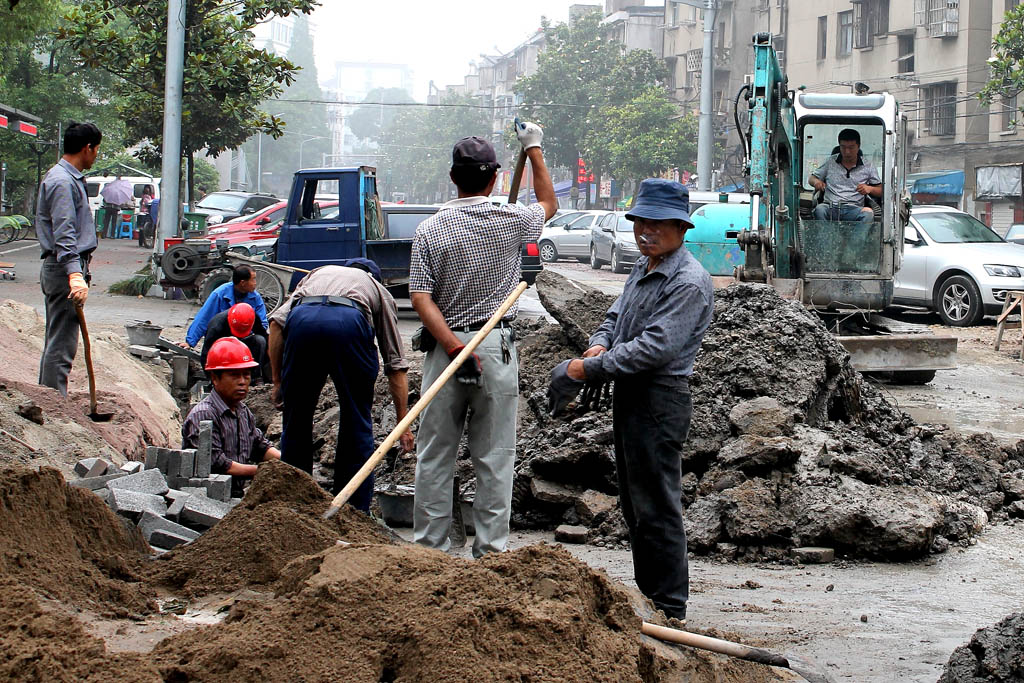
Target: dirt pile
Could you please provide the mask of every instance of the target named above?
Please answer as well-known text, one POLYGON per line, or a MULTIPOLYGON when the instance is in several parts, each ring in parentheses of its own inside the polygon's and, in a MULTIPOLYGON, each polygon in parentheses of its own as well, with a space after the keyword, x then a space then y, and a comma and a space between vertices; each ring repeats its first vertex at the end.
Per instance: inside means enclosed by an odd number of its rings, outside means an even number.
POLYGON ((143 556, 150 551, 138 531, 122 522, 99 497, 86 490, 67 486, 59 471, 47 467, 38 471, 23 468, 0 468, 0 576, 34 591, 42 597, 55 599, 81 609, 92 608, 104 613, 123 616, 149 612, 154 606, 149 589, 141 583, 140 572, 143 556))
POLYGON ((1024 613, 1018 612, 1006 617, 993 626, 979 629, 967 644, 959 647, 951 654, 938 683, 986 683, 1019 681, 1024 680, 1024 613))
POLYGON ((215 526, 195 541, 157 558, 149 571, 149 581, 190 596, 268 585, 276 581, 285 565, 296 557, 313 554, 334 545, 340 540, 352 543, 389 543, 391 538, 378 525, 361 513, 347 505, 329 521, 321 518, 332 498, 305 473, 278 461, 262 465, 240 504, 215 526))
POLYGON ((277 600, 263 603, 241 602, 234 606, 223 624, 171 638, 158 646, 151 655, 166 680, 216 679, 230 681, 295 679, 326 680, 339 674, 350 681, 435 680, 657 680, 730 681, 772 680, 773 672, 757 665, 736 662, 692 652, 663 657, 639 637, 639 623, 624 592, 558 547, 534 546, 469 562, 415 546, 354 545, 327 549, 317 555, 295 559, 284 571, 277 600))

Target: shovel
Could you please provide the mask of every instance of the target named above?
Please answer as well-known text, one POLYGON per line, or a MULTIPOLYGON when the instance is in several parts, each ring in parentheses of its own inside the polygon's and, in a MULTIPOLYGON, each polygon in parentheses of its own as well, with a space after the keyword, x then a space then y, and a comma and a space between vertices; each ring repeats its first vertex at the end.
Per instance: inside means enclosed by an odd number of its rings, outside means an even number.
POLYGON ((701 635, 682 630, 655 625, 644 621, 641 630, 643 634, 668 642, 680 644, 762 664, 790 669, 810 683, 833 683, 831 677, 817 669, 805 659, 791 655, 782 655, 765 649, 748 646, 733 642, 701 635))
POLYGON ((115 413, 102 413, 97 410, 96 388, 94 370, 91 352, 91 347, 83 306, 76 306, 76 311, 82 334, 84 347, 84 351, 89 382, 90 402, 90 410, 88 415, 94 422, 103 422, 110 421, 115 413))

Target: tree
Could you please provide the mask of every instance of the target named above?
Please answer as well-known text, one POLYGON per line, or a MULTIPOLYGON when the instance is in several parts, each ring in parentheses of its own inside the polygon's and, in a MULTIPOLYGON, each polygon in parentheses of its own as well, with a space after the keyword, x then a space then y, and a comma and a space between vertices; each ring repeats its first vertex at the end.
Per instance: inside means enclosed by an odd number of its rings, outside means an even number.
MULTIPOLYGON (((192 197, 194 188, 193 159, 195 152, 204 149, 213 156, 237 147, 257 131, 277 137, 283 134, 283 121, 259 109, 260 102, 273 98, 294 81, 296 68, 290 61, 253 46, 251 27, 274 16, 282 17, 294 12, 309 14, 317 0, 237 0, 227 5, 220 0, 189 0, 185 22, 186 35, 182 123, 182 154, 188 162, 188 186, 192 197)), ((58 34, 74 48, 86 66, 104 69, 124 80, 125 95, 116 108, 125 121, 128 144, 149 143, 140 154, 158 158, 162 140, 162 120, 166 51, 167 0, 140 0, 128 3, 118 0, 86 0, 68 10, 65 24, 58 34)))
MULTIPOLYGON (((1015 98, 1024 88, 1024 5, 1019 5, 1006 12, 999 30, 993 41, 994 56, 988 60, 990 71, 990 79, 978 94, 980 101, 988 106, 998 97, 1009 99, 1015 98)), ((1017 100, 1017 107, 1024 107, 1024 102, 1017 100)))
POLYGON ((602 107, 591 119, 592 128, 584 138, 582 146, 586 158, 595 159, 619 181, 631 181, 635 184, 644 178, 659 175, 673 168, 688 166, 695 160, 698 122, 692 114, 682 116, 663 88, 653 86, 625 104, 602 107))
POLYGON ((15 6, 6 1, 0 4, 0 43, 5 45, 32 40, 41 29, 52 25, 53 19, 59 12, 60 0, 21 0, 15 6))
POLYGON ((393 120, 401 108, 386 105, 407 104, 416 102, 405 89, 399 88, 375 88, 369 92, 363 100, 364 104, 356 108, 349 117, 348 124, 354 135, 363 140, 371 140, 376 141, 381 133, 393 120))

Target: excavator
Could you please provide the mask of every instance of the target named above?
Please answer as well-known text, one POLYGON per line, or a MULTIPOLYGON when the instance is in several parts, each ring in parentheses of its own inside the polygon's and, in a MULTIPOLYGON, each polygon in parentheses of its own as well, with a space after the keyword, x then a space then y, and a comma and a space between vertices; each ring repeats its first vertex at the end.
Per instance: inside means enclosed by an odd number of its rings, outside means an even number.
POLYGON ((750 194, 750 225, 736 237, 744 255, 733 276, 740 281, 765 283, 819 313, 850 354, 853 367, 863 372, 884 374, 901 383, 928 383, 938 370, 956 368, 956 337, 931 335, 924 326, 900 322, 880 315, 893 301, 894 275, 901 265, 905 229, 911 205, 904 187, 908 137, 907 120, 892 94, 871 92, 861 83, 854 93, 814 93, 789 89, 787 75, 781 70, 769 32, 753 36, 754 71, 752 80, 737 92, 735 120, 745 151, 744 171, 750 194), (862 162, 874 165, 882 182, 881 196, 867 199, 873 221, 819 220, 820 215, 836 219, 849 213, 814 210, 824 197, 809 183, 811 174, 831 155, 837 154, 838 132, 852 128, 860 133, 862 162), (747 126, 740 127, 740 110, 747 107, 747 126))

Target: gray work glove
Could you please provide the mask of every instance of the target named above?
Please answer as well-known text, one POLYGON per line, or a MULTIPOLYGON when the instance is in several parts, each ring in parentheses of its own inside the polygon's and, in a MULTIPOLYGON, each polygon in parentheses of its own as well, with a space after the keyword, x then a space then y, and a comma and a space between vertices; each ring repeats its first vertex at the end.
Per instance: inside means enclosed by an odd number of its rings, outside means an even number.
POLYGON ((580 406, 583 412, 596 411, 611 405, 610 383, 603 380, 592 380, 586 381, 580 402, 580 406))
POLYGON ((515 128, 518 140, 521 144, 523 149, 527 150, 533 147, 540 147, 543 139, 543 131, 538 124, 530 122, 521 122, 516 119, 515 128))
POLYGON ((570 360, 565 360, 552 370, 550 383, 547 391, 548 405, 548 412, 552 417, 558 415, 568 404, 574 400, 584 386, 584 382, 570 377, 567 372, 570 360))

